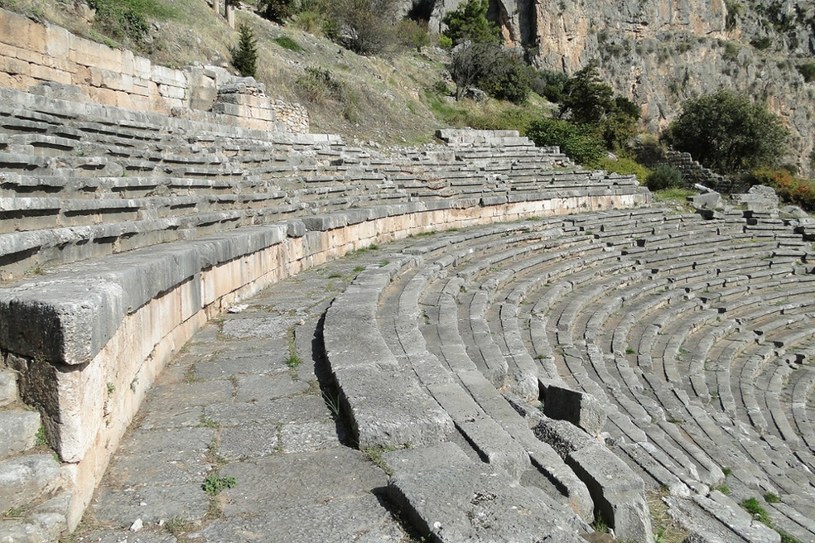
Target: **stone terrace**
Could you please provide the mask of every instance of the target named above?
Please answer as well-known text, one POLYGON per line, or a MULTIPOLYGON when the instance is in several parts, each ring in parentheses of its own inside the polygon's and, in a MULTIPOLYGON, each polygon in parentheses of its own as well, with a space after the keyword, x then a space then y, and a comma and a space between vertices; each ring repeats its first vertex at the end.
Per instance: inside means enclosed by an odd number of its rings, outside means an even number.
MULTIPOLYGON (((512 133, 439 134, 451 144, 387 155, 345 145, 334 136, 278 134, 129 111, 2 89, 0 93, 0 227, 3 287, 0 291, 0 342, 4 363, 2 493, 2 528, 5 539, 41 541, 76 526, 124 433, 163 367, 209 320, 266 287, 348 253, 413 235, 525 218, 646 205, 651 197, 634 179, 577 169, 554 149, 540 149, 512 133)), ((502 465, 483 482, 506 500, 530 504, 539 525, 574 533, 586 529, 592 515, 587 490, 563 463, 558 475, 576 492, 576 516, 537 490, 515 490, 518 471, 502 465)), ((351 414, 349 387, 335 370, 333 378, 307 377, 282 385, 282 397, 320 390, 342 388, 329 404, 351 414)), ((417 393, 405 397, 406 410, 420 401, 438 415, 437 441, 451 435, 455 420, 418 385, 406 379, 404 385, 417 393)), ((383 476, 342 446, 336 463, 366 481, 358 491, 358 498, 372 506, 369 484, 383 476)), ((315 425, 319 443, 339 445, 343 427, 329 436, 324 402, 322 414, 286 400, 287 410, 315 425)), ((193 421, 202 431, 182 437, 192 454, 230 423, 208 415, 193 421)), ((311 444, 287 450, 285 435, 266 432, 268 439, 254 454, 308 451, 311 444)), ((252 440, 235 444, 231 458, 249 457, 252 440)), ((346 443, 362 444, 354 418, 346 443)), ((193 502, 208 498, 196 479, 193 502)), ((156 490, 163 510, 176 500, 156 490)), ((282 432, 288 419, 267 419, 260 415, 282 432)), ((209 451, 206 461, 214 468, 221 457, 209 451)), ((443 455, 463 461, 462 450, 443 455)), ((260 438, 252 428, 236 434, 260 438)), ((133 450, 153 449, 147 439, 133 450)), ((156 451, 169 451, 178 445, 155 446, 156 451)), ((316 469, 312 460, 304 460, 304 469, 316 469)), ((240 375, 226 380, 240 386, 240 375)), ((217 392, 206 403, 225 398, 217 392)), ((471 470, 470 460, 456 468, 471 470)))

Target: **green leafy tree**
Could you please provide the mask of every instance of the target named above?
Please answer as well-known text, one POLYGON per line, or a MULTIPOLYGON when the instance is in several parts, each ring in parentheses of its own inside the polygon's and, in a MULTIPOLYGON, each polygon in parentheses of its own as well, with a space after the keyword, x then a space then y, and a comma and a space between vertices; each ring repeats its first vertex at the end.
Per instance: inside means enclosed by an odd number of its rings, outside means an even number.
POLYGON ((566 117, 576 123, 596 126, 607 148, 613 150, 623 149, 629 140, 637 134, 637 122, 639 118, 639 107, 633 102, 625 97, 615 96, 612 88, 602 80, 596 63, 592 62, 564 83, 559 113, 561 118, 566 117))
POLYGON ((448 68, 456 85, 456 98, 460 100, 468 87, 477 87, 493 97, 518 103, 523 102, 529 94, 531 81, 531 69, 517 53, 508 50, 497 44, 478 42, 469 42, 457 48, 453 53, 448 68))
POLYGON ((239 40, 238 45, 231 50, 232 56, 232 63, 243 77, 255 77, 257 65, 257 43, 251 28, 245 24, 241 24, 238 29, 239 33, 239 40))
POLYGON ((596 62, 592 62, 572 76, 565 84, 559 113, 561 118, 568 114, 570 119, 576 123, 585 124, 599 123, 606 115, 614 109, 614 93, 611 87, 600 78, 596 62))
POLYGON ((577 163, 588 165, 593 165, 605 154, 605 150, 602 139, 598 136, 594 127, 585 124, 581 125, 564 120, 551 118, 544 118, 532 123, 525 134, 539 146, 559 146, 562 152, 577 163))
POLYGON ((496 44, 501 42, 500 32, 497 26, 486 17, 489 5, 489 0, 468 0, 455 10, 446 14, 442 21, 448 27, 442 34, 451 39, 454 46, 468 41, 476 43, 492 43, 496 44))
POLYGON ((282 22, 293 15, 295 6, 295 0, 260 0, 258 3, 258 11, 264 18, 278 22, 282 22))
POLYGON ((362 55, 372 55, 384 53, 398 43, 397 27, 396 4, 395 0, 336 0, 329 4, 327 8, 330 24, 325 29, 329 37, 348 49, 362 55))
POLYGON ((746 171, 762 166, 774 166, 786 154, 789 133, 777 116, 769 112, 763 104, 754 103, 746 96, 726 90, 689 100, 683 106, 682 112, 669 127, 665 137, 675 148, 687 152, 704 165, 724 174, 746 171))

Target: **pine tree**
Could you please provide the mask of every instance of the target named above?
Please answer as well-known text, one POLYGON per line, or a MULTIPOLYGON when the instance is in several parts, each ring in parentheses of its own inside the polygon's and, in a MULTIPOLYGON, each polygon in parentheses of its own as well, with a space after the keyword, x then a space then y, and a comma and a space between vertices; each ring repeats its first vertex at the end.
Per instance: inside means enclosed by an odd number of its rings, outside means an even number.
POLYGON ((476 43, 501 43, 501 37, 499 28, 487 18, 489 4, 488 0, 468 0, 455 10, 449 13, 444 17, 443 22, 447 27, 443 34, 451 39, 454 45, 469 41, 476 43))
POLYGON ((235 67, 243 77, 256 77, 257 55, 257 43, 253 35, 252 29, 243 23, 239 27, 239 41, 237 46, 231 50, 232 54, 232 62, 235 67))

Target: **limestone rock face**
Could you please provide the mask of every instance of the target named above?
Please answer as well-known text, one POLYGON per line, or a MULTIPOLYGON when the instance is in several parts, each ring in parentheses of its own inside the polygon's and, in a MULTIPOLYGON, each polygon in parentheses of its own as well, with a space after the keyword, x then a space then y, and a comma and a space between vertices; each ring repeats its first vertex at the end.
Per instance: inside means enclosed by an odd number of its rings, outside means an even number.
MULTIPOLYGON (((815 175, 810 158, 815 148, 815 81, 806 82, 797 67, 815 62, 815 4, 809 0, 625 0, 611 2, 597 0, 490 0, 490 17, 499 24, 506 44, 523 48, 533 62, 542 68, 573 73, 593 60, 598 61, 602 74, 617 91, 641 105, 644 120, 650 130, 663 129, 680 111, 682 102, 693 96, 711 92, 723 87, 735 89, 767 102, 769 109, 780 115, 792 133, 790 162, 796 164, 804 174, 815 175)), ((440 31, 442 17, 465 0, 404 0, 404 12, 422 15, 429 20, 431 30, 440 31)))

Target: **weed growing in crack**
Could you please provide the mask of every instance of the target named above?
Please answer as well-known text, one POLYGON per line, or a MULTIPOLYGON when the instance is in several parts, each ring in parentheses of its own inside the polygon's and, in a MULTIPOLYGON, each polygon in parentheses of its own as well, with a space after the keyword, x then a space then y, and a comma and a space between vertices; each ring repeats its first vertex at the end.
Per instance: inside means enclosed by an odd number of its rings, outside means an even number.
POLYGON ((214 471, 207 476, 202 484, 202 489, 211 496, 216 496, 224 490, 234 488, 237 484, 236 479, 230 476, 224 477, 219 475, 217 471, 214 471))

